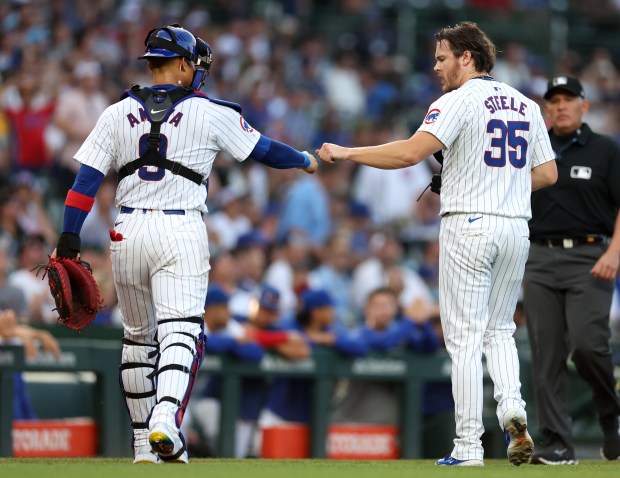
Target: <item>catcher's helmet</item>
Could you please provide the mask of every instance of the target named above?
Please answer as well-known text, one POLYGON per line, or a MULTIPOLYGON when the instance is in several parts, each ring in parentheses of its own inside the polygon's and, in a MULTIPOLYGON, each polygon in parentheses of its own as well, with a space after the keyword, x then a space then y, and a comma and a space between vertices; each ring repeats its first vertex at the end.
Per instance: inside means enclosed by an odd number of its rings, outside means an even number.
POLYGON ((209 71, 212 60, 212 52, 208 43, 199 38, 194 36, 192 33, 176 24, 150 30, 145 39, 145 53, 137 59, 166 58, 182 57, 193 62, 196 69, 191 87, 195 89, 200 89, 209 71))

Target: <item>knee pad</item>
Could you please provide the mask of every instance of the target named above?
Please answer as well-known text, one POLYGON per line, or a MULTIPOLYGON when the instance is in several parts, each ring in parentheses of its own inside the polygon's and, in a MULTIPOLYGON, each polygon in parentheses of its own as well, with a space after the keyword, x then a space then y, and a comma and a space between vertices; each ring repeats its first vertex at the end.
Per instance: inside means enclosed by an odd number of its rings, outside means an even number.
POLYGON ((154 375, 157 366, 158 348, 157 344, 143 344, 127 339, 122 340, 122 357, 119 369, 119 380, 121 391, 125 399, 133 430, 148 429, 148 418, 156 400, 156 391, 154 375))

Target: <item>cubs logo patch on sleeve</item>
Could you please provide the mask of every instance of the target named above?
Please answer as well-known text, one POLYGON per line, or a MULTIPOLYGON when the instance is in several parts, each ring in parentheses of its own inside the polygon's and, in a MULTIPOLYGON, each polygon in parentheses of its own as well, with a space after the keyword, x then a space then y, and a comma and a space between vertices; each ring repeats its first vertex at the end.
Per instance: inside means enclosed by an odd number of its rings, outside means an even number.
POLYGON ((439 116, 440 114, 440 110, 435 108, 429 111, 426 116, 424 120, 425 125, 426 124, 431 124, 435 122, 439 116))
POLYGON ((248 133, 252 133, 254 130, 241 115, 240 118, 240 123, 241 127, 244 131, 248 133))

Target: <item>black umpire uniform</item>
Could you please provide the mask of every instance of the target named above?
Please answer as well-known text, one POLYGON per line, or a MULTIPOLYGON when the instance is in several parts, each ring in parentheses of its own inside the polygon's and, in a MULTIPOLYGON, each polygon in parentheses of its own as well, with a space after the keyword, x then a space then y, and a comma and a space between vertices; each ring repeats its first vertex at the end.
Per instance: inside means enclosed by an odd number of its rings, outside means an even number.
MULTIPOLYGON (((591 273, 592 268, 606 251, 614 233, 620 202, 620 147, 610 138, 595 133, 583 122, 571 135, 559 137, 550 129, 550 139, 557 156, 558 179, 555 185, 532 193, 532 218, 529 223, 531 245, 523 282, 524 305, 532 355, 536 397, 540 430, 545 437, 545 446, 532 455, 532 463, 575 463, 568 399, 567 357, 571 357, 579 375, 588 383, 593 393, 594 403, 604 435, 603 454, 606 459, 616 459, 620 453, 620 440, 618 436, 618 419, 620 404, 615 387, 610 340, 609 315, 613 293, 613 282, 595 278, 591 273)), ((563 76, 551 80, 544 99, 549 99, 559 91, 584 98, 583 88, 576 78, 563 76)))

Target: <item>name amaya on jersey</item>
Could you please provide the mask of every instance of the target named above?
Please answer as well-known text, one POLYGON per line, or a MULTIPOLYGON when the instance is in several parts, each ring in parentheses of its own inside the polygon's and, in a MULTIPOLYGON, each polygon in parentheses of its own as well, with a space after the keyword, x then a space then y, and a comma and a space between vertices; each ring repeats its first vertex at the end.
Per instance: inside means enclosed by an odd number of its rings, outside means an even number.
MULTIPOLYGON (((150 121, 148 116, 143 108, 139 108, 139 119, 132 113, 128 113, 126 116, 130 127, 133 127, 141 123, 141 122, 150 121)), ((169 118, 166 122, 175 126, 178 127, 182 118, 183 118, 183 113, 174 110, 169 114, 169 118)), ((160 112, 156 110, 152 110, 151 113, 154 114, 160 112)))
MULTIPOLYGON (((260 132, 250 126, 237 110, 224 105, 211 102, 207 98, 191 97, 178 103, 161 126, 159 152, 165 158, 181 164, 207 178, 211 171, 216 155, 221 151, 225 151, 238 161, 246 160, 261 137, 260 132)), ((97 124, 75 156, 76 160, 106 174, 111 168, 117 171, 126 164, 132 162, 146 151, 151 125, 143 106, 133 98, 128 97, 107 108, 100 118, 97 124)), ((146 166, 119 182, 116 197, 116 206, 152 209, 175 209, 207 211, 206 204, 207 191, 204 184, 199 185, 163 168, 146 166)))
POLYGON ((489 78, 470 79, 459 88, 444 95, 432 104, 419 130, 431 133, 445 146, 442 176, 441 213, 483 213, 530 219, 531 169, 555 158, 539 106, 512 87, 489 78))

